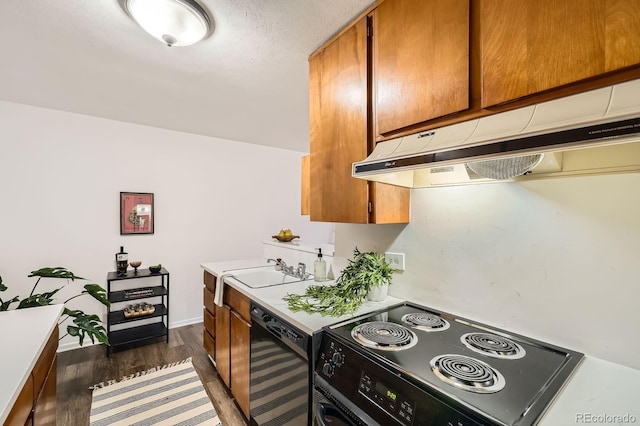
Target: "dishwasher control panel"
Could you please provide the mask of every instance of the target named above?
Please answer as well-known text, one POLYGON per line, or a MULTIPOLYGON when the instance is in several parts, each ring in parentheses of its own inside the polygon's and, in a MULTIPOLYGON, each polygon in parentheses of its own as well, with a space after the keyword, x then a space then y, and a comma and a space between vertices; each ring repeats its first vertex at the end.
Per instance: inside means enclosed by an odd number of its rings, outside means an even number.
POLYGON ((307 352, 309 343, 309 336, 292 325, 286 322, 271 312, 252 302, 250 313, 253 321, 255 321, 272 334, 284 342, 287 342, 307 352))

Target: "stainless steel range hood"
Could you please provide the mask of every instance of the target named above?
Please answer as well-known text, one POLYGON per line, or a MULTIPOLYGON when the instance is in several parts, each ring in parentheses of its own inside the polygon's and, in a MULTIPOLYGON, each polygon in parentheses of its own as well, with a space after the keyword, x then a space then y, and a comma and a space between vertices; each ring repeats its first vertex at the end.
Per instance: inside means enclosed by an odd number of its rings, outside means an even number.
POLYGON ((499 182, 499 180, 485 178, 472 171, 474 162, 501 159, 534 154, 544 154, 536 166, 525 174, 508 179, 514 181, 553 177, 640 171, 640 79, 567 97, 379 143, 371 155, 363 161, 353 163, 352 176, 359 178, 413 188, 474 183, 499 182))

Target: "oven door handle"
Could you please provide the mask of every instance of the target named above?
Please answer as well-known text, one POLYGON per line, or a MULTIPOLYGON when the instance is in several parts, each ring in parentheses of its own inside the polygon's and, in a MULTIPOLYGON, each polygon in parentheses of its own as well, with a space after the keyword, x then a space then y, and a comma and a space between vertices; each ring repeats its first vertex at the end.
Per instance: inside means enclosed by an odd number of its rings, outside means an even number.
POLYGON ((319 373, 314 373, 314 382, 317 392, 323 395, 328 399, 335 399, 336 405, 332 404, 330 400, 326 406, 330 412, 324 414, 331 415, 335 412, 337 417, 343 419, 344 423, 348 425, 358 424, 362 424, 370 426, 382 426, 368 414, 360 408, 353 402, 342 394, 325 380, 319 373), (331 395, 331 398, 327 398, 327 395, 331 395))
POLYGON ((318 424, 318 426, 327 426, 327 423, 325 422, 326 410, 327 412, 326 407, 327 408, 325 404, 320 402, 316 404, 316 409, 315 418, 318 424))
POLYGON ((343 424, 347 426, 353 425, 353 423, 342 413, 334 406, 332 404, 321 402, 317 402, 315 410, 315 419, 318 425, 319 426, 329 426, 325 419, 328 415, 337 419, 343 424))

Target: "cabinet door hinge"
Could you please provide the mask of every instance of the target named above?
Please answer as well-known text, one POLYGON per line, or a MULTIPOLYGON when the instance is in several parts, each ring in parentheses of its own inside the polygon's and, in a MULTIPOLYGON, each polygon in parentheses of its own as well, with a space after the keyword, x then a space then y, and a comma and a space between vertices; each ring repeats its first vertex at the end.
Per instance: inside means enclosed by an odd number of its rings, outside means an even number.
POLYGON ((372 37, 372 34, 373 30, 371 25, 369 25, 371 24, 367 25, 367 37, 370 38, 372 37))
POLYGON ((368 204, 368 213, 372 213, 372 202, 369 201, 368 204))

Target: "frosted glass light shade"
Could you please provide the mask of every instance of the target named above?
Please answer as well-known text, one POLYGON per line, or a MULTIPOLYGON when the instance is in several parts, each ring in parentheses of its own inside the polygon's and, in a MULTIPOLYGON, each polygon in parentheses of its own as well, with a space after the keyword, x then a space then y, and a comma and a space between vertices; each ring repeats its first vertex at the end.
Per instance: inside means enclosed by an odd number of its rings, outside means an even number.
POLYGON ((124 0, 125 8, 131 17, 147 32, 155 38, 169 46, 186 46, 194 44, 206 37, 209 31, 210 25, 209 19, 205 11, 193 0, 124 0))

